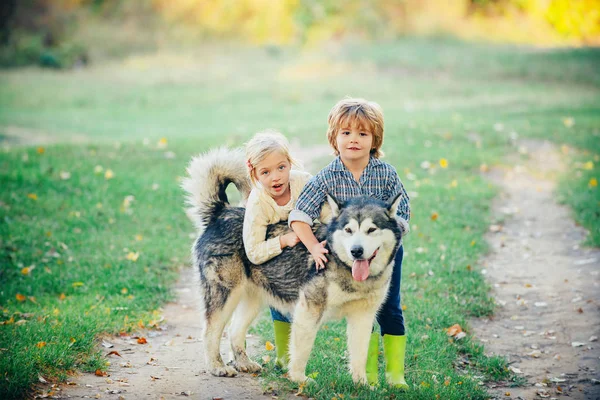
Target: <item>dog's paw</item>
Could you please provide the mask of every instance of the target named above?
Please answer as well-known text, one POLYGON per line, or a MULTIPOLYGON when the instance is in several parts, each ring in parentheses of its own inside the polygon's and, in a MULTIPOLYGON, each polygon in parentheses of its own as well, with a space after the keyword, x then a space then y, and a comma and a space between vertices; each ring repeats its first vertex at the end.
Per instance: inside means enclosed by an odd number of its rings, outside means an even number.
POLYGON ((248 373, 254 373, 258 372, 262 370, 262 367, 257 363, 251 360, 247 360, 242 362, 241 361, 237 361, 233 363, 234 368, 238 371, 248 373))
POLYGON ((237 373, 236 369, 232 368, 233 367, 223 365, 219 367, 215 367, 211 370, 211 374, 215 376, 222 377, 234 377, 238 374, 237 373))
POLYGON ((364 372, 362 373, 353 373, 352 375, 352 379, 355 384, 365 385, 369 385, 366 374, 364 372))

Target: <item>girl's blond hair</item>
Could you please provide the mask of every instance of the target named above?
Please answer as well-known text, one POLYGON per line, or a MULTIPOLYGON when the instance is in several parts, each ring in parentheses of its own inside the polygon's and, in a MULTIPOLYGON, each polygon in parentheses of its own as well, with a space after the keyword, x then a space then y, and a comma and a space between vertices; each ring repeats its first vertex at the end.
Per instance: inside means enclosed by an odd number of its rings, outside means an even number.
POLYGON ((380 150, 383 143, 384 125, 383 111, 377 103, 368 101, 360 98, 345 98, 337 103, 331 110, 328 117, 328 125, 327 138, 336 155, 340 155, 337 148, 336 139, 339 129, 351 126, 357 124, 361 127, 370 131, 373 135, 372 149, 370 151, 371 155, 377 158, 383 157, 383 151, 380 150))
POLYGON ((300 163, 296 159, 292 157, 290 153, 288 140, 280 133, 276 131, 264 131, 255 134, 245 145, 246 155, 250 179, 255 186, 257 182, 254 172, 257 164, 261 162, 269 155, 274 152, 280 152, 283 156, 287 158, 290 163, 298 168, 302 168, 300 163))

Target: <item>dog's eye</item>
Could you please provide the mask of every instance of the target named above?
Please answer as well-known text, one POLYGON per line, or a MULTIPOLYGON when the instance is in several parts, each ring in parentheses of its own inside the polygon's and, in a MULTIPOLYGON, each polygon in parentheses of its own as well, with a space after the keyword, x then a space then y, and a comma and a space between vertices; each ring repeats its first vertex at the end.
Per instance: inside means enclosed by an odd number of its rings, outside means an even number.
POLYGON ((367 230, 367 234, 369 234, 374 232, 378 229, 374 227, 372 227, 367 230))
POLYGON ((349 234, 352 234, 353 233, 351 228, 345 228, 345 232, 349 234))

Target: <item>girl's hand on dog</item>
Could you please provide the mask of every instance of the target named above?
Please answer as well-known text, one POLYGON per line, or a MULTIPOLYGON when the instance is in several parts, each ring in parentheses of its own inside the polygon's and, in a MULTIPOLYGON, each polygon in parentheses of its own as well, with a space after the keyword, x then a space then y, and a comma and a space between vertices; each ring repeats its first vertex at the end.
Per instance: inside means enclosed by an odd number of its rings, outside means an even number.
POLYGON ((329 252, 325 247, 327 241, 321 241, 323 242, 313 244, 309 250, 312 256, 315 261, 316 270, 318 271, 325 268, 325 264, 328 260, 325 255, 329 252))
POLYGON ((281 249, 283 249, 286 247, 293 247, 300 242, 300 240, 298 236, 293 232, 289 232, 289 233, 279 236, 281 249))

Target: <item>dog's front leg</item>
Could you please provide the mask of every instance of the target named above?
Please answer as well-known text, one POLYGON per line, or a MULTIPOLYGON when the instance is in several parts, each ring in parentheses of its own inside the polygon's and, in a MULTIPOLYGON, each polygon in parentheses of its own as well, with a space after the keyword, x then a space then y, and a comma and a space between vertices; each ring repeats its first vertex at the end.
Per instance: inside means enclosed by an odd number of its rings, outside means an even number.
POLYGON ((300 298, 295 310, 293 317, 290 346, 289 378, 293 381, 302 383, 308 379, 305 373, 306 365, 321 321, 324 305, 308 301, 304 293, 300 293, 300 298))
POLYGON ((353 312, 347 315, 347 343, 350 360, 349 361, 349 366, 353 381, 360 384, 367 384, 366 367, 369 343, 371 331, 375 315, 375 312, 370 312, 364 311, 359 313, 353 312))

